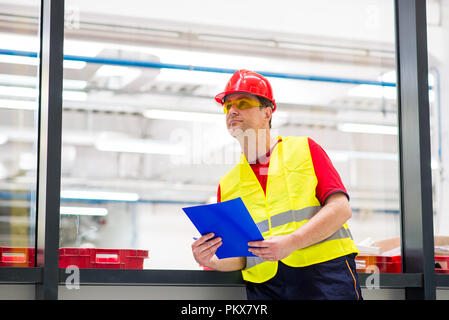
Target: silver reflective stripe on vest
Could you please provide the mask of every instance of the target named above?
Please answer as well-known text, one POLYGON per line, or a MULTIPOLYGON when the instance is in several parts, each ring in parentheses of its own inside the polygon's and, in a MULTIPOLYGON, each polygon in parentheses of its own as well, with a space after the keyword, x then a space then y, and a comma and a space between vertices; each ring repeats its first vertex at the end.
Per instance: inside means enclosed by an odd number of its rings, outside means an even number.
POLYGON ((275 215, 271 217, 271 228, 277 227, 291 222, 299 222, 311 218, 323 207, 319 206, 311 206, 313 207, 308 207, 298 210, 291 210, 281 213, 275 215))
POLYGON ((269 230, 269 224, 268 220, 264 220, 260 222, 256 224, 256 225, 261 233, 265 232, 269 230))
POLYGON ((248 269, 258 264, 265 262, 266 260, 263 259, 259 257, 254 257, 250 256, 252 257, 247 257, 246 262, 246 269, 248 269))
POLYGON ((352 236, 352 235, 349 230, 343 227, 341 227, 341 228, 334 233, 334 234, 327 238, 323 240, 316 243, 317 244, 332 240, 349 238, 353 239, 352 236))
MULTIPOLYGON (((343 227, 341 227, 341 228, 334 233, 334 234, 327 238, 323 240, 316 243, 317 244, 324 243, 322 242, 333 240, 349 238, 353 239, 349 229, 347 229, 343 227)), ((266 260, 263 259, 259 257, 247 257, 246 262, 246 269, 248 269, 255 266, 256 265, 266 261, 266 260)))
MULTIPOLYGON (((304 220, 309 219, 315 215, 322 207, 320 206, 311 206, 313 207, 308 207, 298 210, 291 210, 277 214, 271 217, 271 226, 272 228, 286 224, 292 222, 299 222, 304 220)), ((258 228, 261 233, 269 231, 269 224, 268 220, 264 220, 256 224, 258 228)))

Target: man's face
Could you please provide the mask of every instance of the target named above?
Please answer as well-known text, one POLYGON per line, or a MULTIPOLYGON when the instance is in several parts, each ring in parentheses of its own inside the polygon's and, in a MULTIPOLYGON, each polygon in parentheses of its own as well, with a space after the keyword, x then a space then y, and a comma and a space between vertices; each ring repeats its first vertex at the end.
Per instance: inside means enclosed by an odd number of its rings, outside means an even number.
POLYGON ((231 103, 229 110, 226 116, 226 123, 228 130, 234 137, 250 129, 257 131, 259 129, 268 129, 269 127, 268 123, 271 117, 271 108, 262 108, 258 107, 260 105, 259 100, 250 94, 240 93, 229 95, 224 102, 231 103), (232 104, 242 98, 251 100, 257 107, 253 107, 244 109, 239 109, 236 104, 232 104))

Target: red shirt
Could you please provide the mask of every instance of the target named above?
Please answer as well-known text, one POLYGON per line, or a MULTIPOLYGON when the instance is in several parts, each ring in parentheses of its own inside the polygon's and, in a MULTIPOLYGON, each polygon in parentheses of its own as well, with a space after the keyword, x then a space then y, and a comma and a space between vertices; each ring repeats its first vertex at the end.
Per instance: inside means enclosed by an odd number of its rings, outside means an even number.
MULTIPOLYGON (((315 141, 308 137, 308 142, 315 173, 318 181, 316 188, 316 197, 323 206, 328 197, 334 193, 341 192, 345 194, 349 201, 349 197, 339 175, 325 151, 315 141)), ((274 147, 274 145, 269 152, 263 158, 259 158, 254 164, 250 164, 264 192, 266 193, 266 187, 268 172, 269 158, 274 147)), ((221 197, 220 184, 217 191, 217 202, 221 202, 221 197)))

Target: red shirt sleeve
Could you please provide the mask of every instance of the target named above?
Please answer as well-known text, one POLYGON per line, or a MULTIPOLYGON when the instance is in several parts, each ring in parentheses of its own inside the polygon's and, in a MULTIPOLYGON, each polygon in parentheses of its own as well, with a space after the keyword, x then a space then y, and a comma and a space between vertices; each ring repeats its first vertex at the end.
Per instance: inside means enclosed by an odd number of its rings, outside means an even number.
POLYGON ((217 203, 221 202, 221 195, 220 184, 218 185, 217 196, 217 203))
POLYGON ((319 201, 323 205, 328 197, 333 194, 339 192, 344 193, 349 201, 349 196, 341 180, 341 178, 337 171, 334 167, 330 159, 326 153, 323 148, 310 138, 308 138, 309 147, 315 172, 318 182, 316 188, 316 196, 319 201))

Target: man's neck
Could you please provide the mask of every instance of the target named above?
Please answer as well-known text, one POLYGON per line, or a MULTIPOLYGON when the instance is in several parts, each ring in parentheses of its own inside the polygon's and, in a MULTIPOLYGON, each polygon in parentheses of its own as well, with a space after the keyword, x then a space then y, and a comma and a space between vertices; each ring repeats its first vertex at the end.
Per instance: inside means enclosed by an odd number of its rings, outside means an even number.
POLYGON ((269 152, 271 148, 276 142, 276 138, 271 137, 269 129, 260 129, 256 131, 254 130, 248 130, 236 140, 240 141, 239 142, 243 153, 245 157, 249 163, 254 163, 258 159, 264 156, 269 152))

